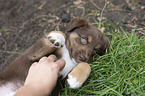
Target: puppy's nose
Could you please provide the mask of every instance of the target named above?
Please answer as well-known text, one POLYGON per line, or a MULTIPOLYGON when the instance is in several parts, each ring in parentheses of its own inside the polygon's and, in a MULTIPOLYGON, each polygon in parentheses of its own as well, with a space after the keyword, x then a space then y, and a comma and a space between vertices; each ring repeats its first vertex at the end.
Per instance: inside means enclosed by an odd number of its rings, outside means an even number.
POLYGON ((87 57, 83 55, 79 55, 78 57, 78 61, 83 62, 89 61, 88 60, 88 58, 87 57))

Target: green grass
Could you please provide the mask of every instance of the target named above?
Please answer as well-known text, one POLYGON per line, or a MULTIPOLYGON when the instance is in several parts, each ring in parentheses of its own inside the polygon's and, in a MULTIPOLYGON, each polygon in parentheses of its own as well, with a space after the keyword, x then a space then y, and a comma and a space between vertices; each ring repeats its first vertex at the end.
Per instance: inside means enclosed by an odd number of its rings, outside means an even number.
POLYGON ((109 35, 113 38, 110 41, 110 48, 107 54, 103 56, 94 59, 94 60, 90 65, 92 70, 90 75, 88 79, 82 87, 78 89, 69 89, 67 85, 66 84, 66 88, 64 88, 60 94, 60 96, 145 96, 145 35, 140 38, 134 33, 125 32, 121 29, 119 29, 120 31, 115 32, 111 32, 109 35))

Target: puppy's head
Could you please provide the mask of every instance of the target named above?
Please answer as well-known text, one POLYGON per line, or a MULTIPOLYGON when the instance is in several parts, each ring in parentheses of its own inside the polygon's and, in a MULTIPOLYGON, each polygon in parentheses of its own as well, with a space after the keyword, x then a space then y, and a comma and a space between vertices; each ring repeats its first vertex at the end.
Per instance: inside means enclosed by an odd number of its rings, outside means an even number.
POLYGON ((94 26, 88 23, 86 20, 82 19, 78 19, 76 18, 71 21, 69 26, 65 32, 65 33, 67 37, 67 47, 69 51, 71 58, 73 58, 76 62, 80 63, 81 62, 88 62, 92 60, 93 55, 97 54, 100 55, 104 55, 106 51, 106 50, 109 46, 108 39, 104 37, 104 35, 94 26))

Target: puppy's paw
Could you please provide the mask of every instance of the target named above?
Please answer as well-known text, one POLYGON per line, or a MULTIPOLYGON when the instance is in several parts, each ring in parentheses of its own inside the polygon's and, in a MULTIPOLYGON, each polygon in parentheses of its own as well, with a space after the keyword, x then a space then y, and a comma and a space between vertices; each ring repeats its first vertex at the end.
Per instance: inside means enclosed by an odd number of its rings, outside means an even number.
POLYGON ((68 77, 67 81, 70 87, 71 88, 75 88, 73 89, 81 87, 88 77, 91 71, 91 69, 88 63, 82 62, 83 63, 79 63, 68 75, 68 77))
POLYGON ((51 43, 52 45, 52 47, 60 48, 64 46, 65 42, 65 36, 59 31, 54 31, 50 33, 47 37, 51 43))
POLYGON ((78 79, 69 74, 68 77, 67 81, 69 85, 69 87, 75 89, 81 87, 82 83, 81 85, 80 81, 76 80, 78 79))

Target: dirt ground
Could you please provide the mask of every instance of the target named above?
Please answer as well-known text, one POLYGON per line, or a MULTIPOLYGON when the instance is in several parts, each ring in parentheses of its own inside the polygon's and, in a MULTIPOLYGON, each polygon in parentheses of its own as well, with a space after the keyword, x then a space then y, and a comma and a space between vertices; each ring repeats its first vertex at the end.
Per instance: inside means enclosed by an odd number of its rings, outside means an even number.
POLYGON ((62 10, 65 10, 70 16, 72 18, 78 17, 79 18, 85 18, 91 23, 97 26, 101 29, 105 29, 104 33, 106 34, 108 30, 109 31, 113 30, 115 28, 112 26, 117 26, 117 27, 121 26, 125 31, 132 32, 134 31, 141 36, 143 34, 145 34, 145 0, 90 0, 0 0, 0 72, 18 56, 22 54, 25 50, 33 44, 47 32, 51 31, 52 30, 59 30, 64 31, 66 28, 68 23, 66 23, 62 22, 62 17, 60 14, 62 10))

